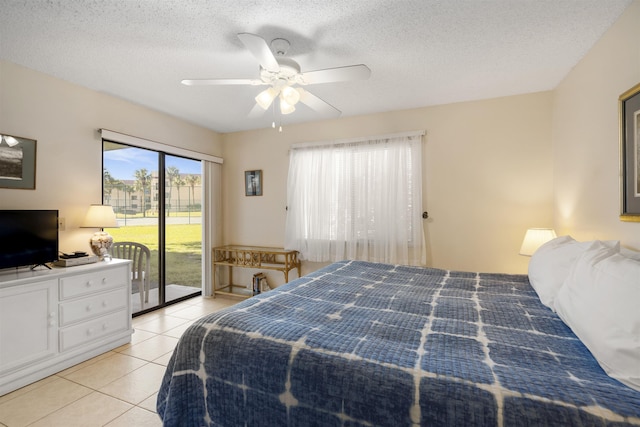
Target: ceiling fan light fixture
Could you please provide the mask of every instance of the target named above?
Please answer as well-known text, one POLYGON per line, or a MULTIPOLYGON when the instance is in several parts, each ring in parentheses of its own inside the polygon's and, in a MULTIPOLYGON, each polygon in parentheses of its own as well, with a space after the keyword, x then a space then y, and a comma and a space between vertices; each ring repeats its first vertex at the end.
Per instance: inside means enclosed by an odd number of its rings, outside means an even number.
POLYGON ((295 110, 295 106, 288 103, 281 96, 280 101, 280 109, 282 114, 284 115, 293 113, 295 110))
POLYGON ((266 111, 272 103, 274 99, 278 96, 278 92, 275 88, 270 87, 259 93, 255 98, 256 103, 266 111))
MULTIPOLYGON (((370 77, 371 71, 366 65, 362 64, 322 69, 302 73, 299 64, 291 58, 286 57, 290 44, 287 40, 280 38, 273 39, 270 46, 261 36, 248 33, 239 33, 238 37, 248 51, 252 54, 259 64, 259 79, 236 78, 183 80, 182 83, 189 86, 212 85, 265 85, 267 89, 259 93, 255 98, 256 103, 248 115, 252 118, 260 117, 262 113, 272 107, 275 115, 275 108, 279 106, 281 114, 291 114, 296 110, 295 106, 299 102, 319 113, 336 117, 342 114, 339 110, 320 98, 300 87, 313 84, 337 82, 356 80, 364 80, 370 77), (274 102, 276 98, 280 98, 278 106, 274 102)), ((0 142, 4 143, 8 140, 4 137, 0 142)))
POLYGON ((286 87, 282 89, 282 91, 280 95, 283 100, 288 104, 293 106, 297 104, 298 101, 299 103, 300 98, 300 94, 297 89, 290 86, 286 86, 286 87))

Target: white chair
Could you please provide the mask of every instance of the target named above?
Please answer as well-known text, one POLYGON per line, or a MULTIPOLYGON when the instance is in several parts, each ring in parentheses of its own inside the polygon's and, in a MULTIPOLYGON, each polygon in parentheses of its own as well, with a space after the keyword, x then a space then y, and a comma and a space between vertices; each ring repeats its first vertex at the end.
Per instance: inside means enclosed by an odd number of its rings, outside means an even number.
POLYGON ((111 248, 111 253, 114 258, 127 259, 132 260, 131 269, 131 277, 132 287, 136 284, 140 295, 141 310, 144 306, 144 302, 148 302, 150 286, 150 251, 148 247, 142 244, 134 242, 115 242, 111 248))

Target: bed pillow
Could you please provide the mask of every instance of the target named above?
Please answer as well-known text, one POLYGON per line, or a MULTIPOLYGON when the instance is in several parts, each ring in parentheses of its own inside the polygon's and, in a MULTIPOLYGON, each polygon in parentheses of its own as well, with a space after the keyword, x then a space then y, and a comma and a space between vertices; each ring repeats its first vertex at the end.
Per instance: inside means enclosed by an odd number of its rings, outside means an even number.
POLYGON ((578 254, 576 251, 578 248, 574 239, 567 235, 558 237, 549 241, 542 245, 535 251, 530 260, 528 268, 528 275, 530 283, 538 295, 542 303, 553 309, 553 299, 564 281, 568 273, 571 264, 578 254))
MULTIPOLYGON (((574 239, 570 236, 566 235, 555 238, 544 244, 532 255, 528 268, 528 276, 531 284, 538 295, 542 303, 555 311, 554 302, 555 297, 569 273, 570 269, 578 257, 591 245, 593 241, 579 242, 574 239)), ((602 243, 618 251, 620 247, 618 241, 606 241, 602 243)))
POLYGON ((640 261, 640 252, 622 247, 620 247, 620 253, 624 256, 635 260, 640 261))
POLYGON ((558 314, 587 347, 608 375, 633 388, 640 391, 640 311, 637 306, 640 301, 640 261, 626 257, 614 248, 609 247, 601 242, 595 241, 578 258, 571 269, 564 284, 556 296, 555 306, 558 314))
POLYGON ((530 283, 538 295, 542 303, 555 311, 553 302, 556 295, 568 274, 571 266, 575 260, 586 248, 588 244, 578 242, 569 235, 558 237, 547 242, 539 247, 532 256, 528 268, 528 275, 530 283))

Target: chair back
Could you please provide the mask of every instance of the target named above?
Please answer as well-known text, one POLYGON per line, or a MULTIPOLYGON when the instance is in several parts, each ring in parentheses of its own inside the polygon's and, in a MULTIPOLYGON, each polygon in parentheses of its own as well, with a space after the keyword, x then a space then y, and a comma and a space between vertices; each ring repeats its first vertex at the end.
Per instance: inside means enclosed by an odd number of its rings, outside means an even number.
POLYGON ((142 302, 142 295, 145 294, 144 300, 148 301, 149 284, 150 276, 150 251, 148 247, 140 243, 124 241, 126 242, 115 242, 111 247, 111 254, 114 258, 127 259, 132 261, 131 266, 131 275, 132 285, 137 283, 142 302))

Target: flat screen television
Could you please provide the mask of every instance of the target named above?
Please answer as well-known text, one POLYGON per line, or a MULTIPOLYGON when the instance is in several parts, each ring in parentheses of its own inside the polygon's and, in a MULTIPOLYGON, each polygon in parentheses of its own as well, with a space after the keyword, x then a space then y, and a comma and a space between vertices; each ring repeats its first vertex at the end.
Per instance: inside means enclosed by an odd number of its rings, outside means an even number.
POLYGON ((0 210, 0 269, 23 267, 29 266, 33 267, 57 260, 59 247, 58 232, 58 210, 0 210))

